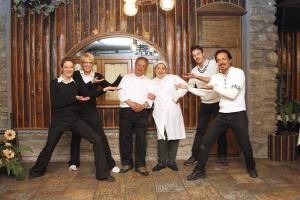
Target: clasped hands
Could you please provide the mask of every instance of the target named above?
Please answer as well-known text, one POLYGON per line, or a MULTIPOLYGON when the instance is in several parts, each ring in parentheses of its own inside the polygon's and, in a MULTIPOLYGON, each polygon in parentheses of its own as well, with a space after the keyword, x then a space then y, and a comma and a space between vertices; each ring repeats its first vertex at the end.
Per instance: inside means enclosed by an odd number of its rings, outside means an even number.
MULTIPOLYGON (((200 88, 199 89, 213 90, 215 88, 211 85, 206 84, 204 85, 200 88)), ((188 89, 188 85, 181 83, 177 83, 179 84, 175 84, 176 87, 182 89, 188 89)))

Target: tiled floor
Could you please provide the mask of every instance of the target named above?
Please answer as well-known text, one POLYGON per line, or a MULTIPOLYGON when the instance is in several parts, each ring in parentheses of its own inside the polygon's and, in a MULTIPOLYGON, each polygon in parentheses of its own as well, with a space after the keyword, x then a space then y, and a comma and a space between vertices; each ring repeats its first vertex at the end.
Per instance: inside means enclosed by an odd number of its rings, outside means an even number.
MULTIPOLYGON (((14 179, 0 176, 0 199, 10 200, 11 199, 45 199, 49 200, 72 199, 82 199, 86 200, 99 199, 108 199, 115 200, 122 199, 131 200, 136 199, 140 200, 145 199, 159 199, 163 200, 188 199, 220 200, 224 199, 233 200, 253 200, 257 199, 264 200, 300 200, 300 160, 290 163, 273 162, 266 159, 257 159, 257 166, 259 177, 255 179, 250 178, 245 171, 243 159, 237 158, 231 158, 229 167, 224 167, 220 165, 212 158, 209 162, 207 168, 207 178, 195 181, 187 181, 186 176, 192 171, 193 167, 189 167, 183 166, 183 161, 177 161, 180 169, 179 172, 174 172, 169 169, 164 169, 159 172, 151 172, 149 177, 143 177, 133 171, 131 171, 126 174, 113 174, 116 178, 116 182, 112 183, 97 181, 94 177, 94 168, 93 163, 83 163, 80 167, 79 171, 73 172, 68 172, 67 163, 51 163, 45 176, 34 180, 16 181, 14 179)), ((155 164, 155 162, 148 162, 148 168, 151 169, 155 164)), ((27 168, 32 164, 26 164, 27 168)))

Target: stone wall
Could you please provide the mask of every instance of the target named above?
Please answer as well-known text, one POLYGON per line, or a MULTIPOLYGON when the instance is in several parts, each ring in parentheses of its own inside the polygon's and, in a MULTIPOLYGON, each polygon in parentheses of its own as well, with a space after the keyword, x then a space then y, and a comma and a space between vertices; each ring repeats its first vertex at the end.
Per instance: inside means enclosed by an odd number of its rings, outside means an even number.
MULTIPOLYGON (((45 144, 47 137, 47 131, 34 131, 25 131, 19 132, 19 140, 22 145, 28 146, 32 148, 33 152, 26 152, 22 153, 22 158, 27 161, 35 161, 39 153, 45 144)), ((70 142, 71 134, 72 133, 68 132, 63 135, 56 148, 51 159, 53 161, 62 161, 67 163, 69 159, 70 153, 70 142)), ((178 151, 177 158, 182 160, 187 158, 191 153, 191 148, 195 132, 196 131, 187 131, 187 137, 185 140, 181 140, 178 151)), ((147 160, 157 160, 157 141, 156 132, 150 131, 147 135, 147 160)), ((109 142, 113 157, 118 161, 120 160, 119 153, 119 147, 118 132, 116 129, 115 131, 105 130, 109 142)), ((92 145, 83 139, 81 143, 81 161, 93 161, 93 156, 92 145)))
POLYGON ((277 83, 276 79, 277 67, 276 68, 277 60, 276 47, 278 38, 277 27, 273 24, 275 20, 276 7, 275 0, 251 0, 248 5, 249 19, 249 66, 247 78, 248 78, 248 110, 250 133, 255 157, 267 157, 267 135, 274 132, 276 129, 276 105, 277 95, 276 91, 277 83))
POLYGON ((10 102, 8 100, 10 97, 8 88, 9 86, 8 84, 10 80, 9 77, 10 72, 9 74, 10 47, 9 43, 10 33, 10 1, 6 0, 0 0, 0 95, 0 130, 6 129, 10 126, 9 119, 9 110, 10 106, 8 102, 10 102))

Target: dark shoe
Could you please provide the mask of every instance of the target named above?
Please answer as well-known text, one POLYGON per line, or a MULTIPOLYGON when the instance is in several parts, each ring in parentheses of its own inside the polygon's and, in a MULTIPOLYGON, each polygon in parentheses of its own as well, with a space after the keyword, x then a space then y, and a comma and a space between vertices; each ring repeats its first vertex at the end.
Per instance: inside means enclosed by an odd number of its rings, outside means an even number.
POLYGON ((189 166, 193 164, 197 161, 195 157, 193 156, 190 157, 190 158, 185 161, 184 160, 184 165, 189 166))
POLYGON ((187 180, 196 180, 200 178, 206 178, 206 176, 205 171, 201 170, 194 170, 191 174, 187 176, 187 180))
POLYGON ((229 161, 228 161, 227 157, 223 156, 219 156, 221 157, 218 157, 218 160, 220 164, 224 166, 228 166, 229 165, 229 161))
POLYGON ((161 171, 159 170, 163 169, 167 167, 159 164, 158 164, 152 168, 152 171, 161 171))
POLYGON ((256 169, 247 169, 247 171, 250 177, 253 178, 257 178, 258 177, 258 173, 257 173, 256 169))
POLYGON ((43 176, 42 174, 39 174, 35 172, 30 172, 28 178, 31 179, 37 178, 43 176))
POLYGON ((107 177, 103 179, 98 179, 101 181, 114 182, 115 180, 115 178, 113 176, 109 175, 107 177))
POLYGON ((178 171, 178 167, 177 167, 176 163, 172 163, 174 164, 169 164, 167 165, 170 169, 174 171, 178 171))
POLYGON ((129 165, 125 165, 121 167, 123 168, 120 169, 120 173, 125 173, 131 170, 133 167, 129 165))
POLYGON ((146 169, 145 167, 140 167, 134 170, 143 176, 148 176, 149 174, 149 173, 146 169))

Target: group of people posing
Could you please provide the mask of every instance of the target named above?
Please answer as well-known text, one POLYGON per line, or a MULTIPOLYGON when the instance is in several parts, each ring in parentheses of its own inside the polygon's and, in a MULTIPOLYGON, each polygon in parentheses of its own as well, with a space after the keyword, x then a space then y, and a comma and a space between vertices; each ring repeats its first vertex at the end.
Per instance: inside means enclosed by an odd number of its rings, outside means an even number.
POLYGON ((72 130, 71 151, 69 170, 77 170, 80 164, 80 142, 82 137, 93 144, 94 159, 97 179, 111 182, 115 180, 110 171, 124 173, 134 168, 136 172, 144 176, 148 176, 149 172, 146 167, 146 134, 148 125, 149 109, 153 107, 153 117, 156 125, 158 144, 158 161, 151 171, 159 171, 167 167, 178 172, 178 167, 176 163, 176 158, 179 140, 186 138, 185 127, 179 100, 188 92, 201 97, 201 106, 199 116, 199 120, 190 158, 184 161, 184 165, 191 165, 197 163, 192 173, 187 176, 188 181, 206 177, 205 166, 208 159, 211 147, 215 141, 218 141, 218 154, 219 162, 225 166, 229 164, 227 157, 226 129, 231 128, 237 141, 241 148, 244 155, 247 171, 250 177, 254 178, 258 177, 248 132, 248 122, 245 101, 245 76, 242 70, 231 66, 232 58, 230 52, 225 49, 218 50, 215 54, 215 59, 205 59, 202 47, 196 45, 191 48, 192 62, 194 67, 190 73, 186 74, 183 78, 188 79, 188 83, 176 75, 168 74, 168 64, 164 61, 159 61, 154 65, 155 77, 152 81, 144 75, 149 63, 147 58, 141 56, 136 59, 134 73, 121 75, 113 83, 109 83, 101 74, 93 71, 94 55, 85 52, 81 57, 81 63, 82 69, 74 72, 74 63, 70 57, 65 57, 61 63, 61 74, 59 78, 53 80, 50 84, 52 115, 46 144, 40 153, 34 166, 30 169, 29 178, 36 178, 44 175, 53 152, 63 132, 72 130), (107 91, 119 91, 120 106, 119 119, 119 148, 122 168, 117 167, 111 153, 108 141, 103 130, 102 121, 99 117, 96 106, 96 98, 106 92, 107 91))

